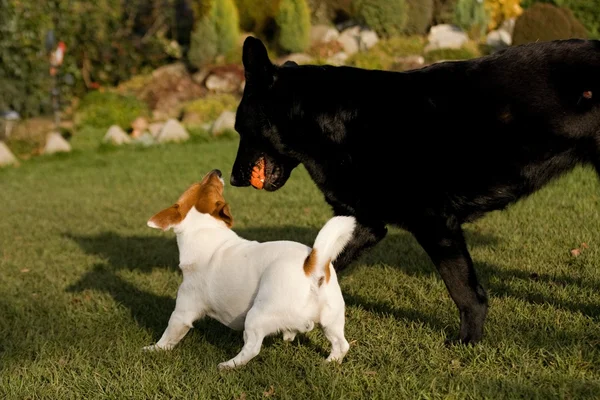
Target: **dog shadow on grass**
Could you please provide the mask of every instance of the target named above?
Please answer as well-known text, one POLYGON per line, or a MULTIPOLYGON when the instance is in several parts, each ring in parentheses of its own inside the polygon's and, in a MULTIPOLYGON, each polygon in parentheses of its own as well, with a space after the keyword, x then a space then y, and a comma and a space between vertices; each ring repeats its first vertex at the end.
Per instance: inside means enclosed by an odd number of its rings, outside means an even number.
MULTIPOLYGON (((148 273, 155 268, 178 269, 178 251, 174 235, 154 236, 125 236, 112 232, 93 235, 64 235, 75 242, 87 253, 100 257, 105 264, 98 264, 68 290, 75 291, 89 289, 98 290, 108 293, 118 302, 127 307, 138 324, 153 332, 154 338, 158 339, 164 330, 175 303, 175 292, 170 298, 143 291, 119 277, 118 270, 134 270, 148 273)), ((580 313, 595 318, 600 317, 600 307, 592 304, 581 304, 575 300, 571 301, 540 292, 519 292, 509 284, 488 282, 488 277, 496 276, 495 282, 508 282, 515 279, 544 281, 551 285, 578 285, 584 287, 599 287, 600 282, 590 282, 567 276, 557 278, 549 274, 541 273, 533 277, 526 271, 503 268, 490 264, 475 261, 475 266, 483 285, 497 297, 513 297, 535 304, 546 303, 558 308, 580 313)), ((383 264, 392 266, 411 276, 421 276, 435 273, 435 268, 426 254, 410 234, 401 231, 391 233, 375 247, 365 252, 357 261, 366 265, 383 264)), ((373 300, 354 293, 345 293, 346 305, 359 306, 375 315, 392 315, 400 320, 422 323, 437 331, 448 329, 448 322, 428 313, 408 308, 400 308, 373 300)), ((288 227, 237 228, 236 232, 242 237, 263 242, 274 240, 293 240, 311 246, 319 229, 288 227)), ((216 346, 226 346, 233 352, 242 342, 241 336, 215 321, 207 319, 198 324, 203 336, 216 346)), ((498 241, 497 237, 467 230, 466 235, 470 249, 482 246, 494 246, 498 241)), ((352 274, 353 266, 340 273, 340 277, 352 274)), ((454 330, 458 330, 458 313, 454 330)), ((299 337, 300 343, 311 344, 299 337)))

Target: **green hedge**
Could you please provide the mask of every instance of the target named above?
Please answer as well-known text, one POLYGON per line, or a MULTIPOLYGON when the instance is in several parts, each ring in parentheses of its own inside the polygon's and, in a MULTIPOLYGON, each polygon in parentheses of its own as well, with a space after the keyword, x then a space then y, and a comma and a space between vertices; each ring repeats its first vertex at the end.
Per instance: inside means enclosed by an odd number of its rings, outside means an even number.
POLYGON ((133 121, 139 116, 146 117, 150 117, 150 111, 146 103, 132 96, 128 96, 110 92, 92 91, 85 95, 78 106, 74 116, 75 123, 78 128, 85 127, 106 129, 112 125, 118 125, 125 130, 129 129, 133 121))
POLYGON ((402 35, 405 28, 408 16, 408 7, 405 0, 354 0, 354 5, 357 18, 363 23, 372 29, 381 37, 390 37, 402 35))
POLYGON ((536 3, 525 10, 516 21, 513 34, 513 45, 518 45, 531 42, 573 38, 583 38, 587 37, 587 32, 584 26, 577 20, 569 9, 562 8, 546 3, 536 3))
POLYGON ((237 8, 233 0, 219 0, 211 3, 209 8, 201 8, 197 7, 194 11, 195 15, 195 26, 191 36, 190 51, 189 49, 188 58, 191 64, 197 67, 201 67, 214 61, 217 56, 227 54, 234 49, 239 39, 239 17, 237 8))
POLYGON ((70 87, 61 84, 66 102, 72 94, 80 95, 93 85, 112 85, 137 73, 161 65, 177 56, 176 49, 171 46, 168 36, 169 29, 150 30, 150 28, 168 27, 171 23, 172 0, 98 0, 93 2, 86 0, 48 0, 42 1, 0 0, 0 90, 0 108, 12 107, 26 117, 42 114, 51 111, 49 93, 51 86, 44 40, 46 32, 51 29, 55 32, 56 41, 65 41, 67 50, 61 71, 60 79, 63 83, 65 74, 72 74, 75 84, 70 87))
POLYGON ((588 36, 592 38, 600 38, 600 0, 546 0, 542 1, 538 0, 523 0, 522 7, 526 9, 537 3, 548 3, 557 6, 570 9, 574 15, 582 24, 586 29, 588 36))

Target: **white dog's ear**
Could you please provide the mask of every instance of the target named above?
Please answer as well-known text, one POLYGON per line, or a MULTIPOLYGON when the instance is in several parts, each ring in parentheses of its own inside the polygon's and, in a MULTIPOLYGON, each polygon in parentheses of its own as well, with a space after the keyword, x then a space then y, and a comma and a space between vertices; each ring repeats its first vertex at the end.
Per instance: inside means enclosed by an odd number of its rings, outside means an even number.
POLYGON ((233 217, 231 213, 229 205, 226 202, 218 201, 215 206, 215 209, 212 214, 213 217, 222 220, 230 229, 233 225, 233 217))
POLYGON ((147 225, 152 228, 160 229, 166 231, 173 227, 181 222, 181 216, 178 209, 180 205, 177 204, 165 209, 156 214, 151 218, 147 221, 147 225))

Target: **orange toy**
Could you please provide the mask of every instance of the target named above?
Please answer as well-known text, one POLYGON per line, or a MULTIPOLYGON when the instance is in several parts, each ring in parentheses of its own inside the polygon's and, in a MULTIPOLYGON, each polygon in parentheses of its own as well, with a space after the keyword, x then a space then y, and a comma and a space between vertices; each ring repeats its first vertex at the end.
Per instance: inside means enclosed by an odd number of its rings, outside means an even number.
POLYGON ((263 188, 264 184, 265 176, 264 160, 262 157, 257 163, 252 170, 252 173, 250 181, 251 185, 255 188, 259 190, 263 188))

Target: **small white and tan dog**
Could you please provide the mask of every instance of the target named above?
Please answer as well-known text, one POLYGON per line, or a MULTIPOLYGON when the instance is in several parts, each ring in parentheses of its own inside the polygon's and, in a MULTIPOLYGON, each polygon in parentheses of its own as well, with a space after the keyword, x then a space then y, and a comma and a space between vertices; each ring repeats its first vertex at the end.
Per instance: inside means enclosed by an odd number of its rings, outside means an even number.
POLYGON ((198 319, 208 316, 235 330, 244 330, 244 346, 235 357, 218 365, 219 369, 239 367, 246 364, 259 353, 264 337, 283 332, 283 340, 292 341, 297 333, 309 332, 317 322, 332 345, 327 361, 341 362, 350 347, 344 334, 345 318, 345 304, 332 263, 352 236, 355 225, 354 217, 339 216, 331 218, 318 233, 312 249, 298 242, 286 241, 256 242, 241 238, 232 230, 233 220, 229 207, 223 196, 224 183, 219 170, 213 170, 204 177, 202 181, 191 186, 182 194, 174 205, 159 212, 148 221, 148 226, 166 231, 172 227, 176 234, 183 280, 178 290, 175 309, 169 319, 168 326, 159 341, 145 350, 172 349, 185 335, 198 319))

